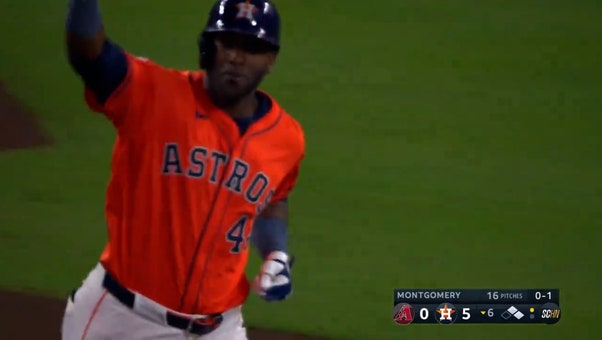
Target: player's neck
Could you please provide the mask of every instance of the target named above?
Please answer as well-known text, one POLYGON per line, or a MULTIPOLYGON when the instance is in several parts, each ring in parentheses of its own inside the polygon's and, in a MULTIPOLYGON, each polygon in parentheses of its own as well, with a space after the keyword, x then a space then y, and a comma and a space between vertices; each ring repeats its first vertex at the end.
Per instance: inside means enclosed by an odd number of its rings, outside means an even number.
POLYGON ((219 104, 221 103, 216 103, 217 106, 232 117, 235 118, 242 118, 249 117, 253 116, 257 109, 258 105, 258 101, 256 96, 254 92, 243 97, 239 100, 235 102, 228 101, 227 103, 219 104))

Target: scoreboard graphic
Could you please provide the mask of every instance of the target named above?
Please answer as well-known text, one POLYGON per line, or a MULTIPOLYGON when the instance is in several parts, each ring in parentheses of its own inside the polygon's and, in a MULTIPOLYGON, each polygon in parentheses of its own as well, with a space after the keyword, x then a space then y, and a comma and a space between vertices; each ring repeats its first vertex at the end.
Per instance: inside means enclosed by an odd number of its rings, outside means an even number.
POLYGON ((398 325, 421 324, 439 324, 443 325, 481 323, 502 324, 555 324, 560 320, 561 312, 559 298, 559 289, 419 289, 394 289, 393 321, 398 325))

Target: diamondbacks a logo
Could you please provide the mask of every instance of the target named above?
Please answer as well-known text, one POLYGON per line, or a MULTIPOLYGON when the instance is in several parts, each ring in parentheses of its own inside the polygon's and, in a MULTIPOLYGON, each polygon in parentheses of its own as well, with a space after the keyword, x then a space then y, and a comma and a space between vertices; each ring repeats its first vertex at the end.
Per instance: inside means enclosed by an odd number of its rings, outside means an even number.
POLYGON ((440 316, 435 319, 441 324, 451 324, 455 322, 457 316, 455 307, 451 304, 449 303, 445 303, 440 305, 439 305, 436 311, 439 315, 440 316))
POLYGON ((254 19, 254 14, 258 13, 258 10, 254 4, 251 4, 249 0, 247 0, 247 1, 239 3, 236 5, 238 9, 238 13, 236 17, 237 18, 245 18, 251 21, 255 20, 254 19))
POLYGON ((406 303, 400 303, 395 306, 393 312, 393 320, 398 324, 402 325, 406 325, 412 323, 414 319, 414 311, 412 306, 406 303))

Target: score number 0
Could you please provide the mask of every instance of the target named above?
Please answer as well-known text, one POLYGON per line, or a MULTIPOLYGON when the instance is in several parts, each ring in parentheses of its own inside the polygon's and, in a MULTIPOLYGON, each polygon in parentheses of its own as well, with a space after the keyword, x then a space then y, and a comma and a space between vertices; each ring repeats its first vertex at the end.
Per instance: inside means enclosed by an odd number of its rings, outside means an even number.
MULTIPOLYGON (((421 308, 419 312, 419 315, 422 320, 424 320, 428 319, 429 315, 429 310, 426 308, 421 308)), ((462 318, 463 320, 467 320, 470 319, 470 308, 463 308, 462 311, 462 318)))

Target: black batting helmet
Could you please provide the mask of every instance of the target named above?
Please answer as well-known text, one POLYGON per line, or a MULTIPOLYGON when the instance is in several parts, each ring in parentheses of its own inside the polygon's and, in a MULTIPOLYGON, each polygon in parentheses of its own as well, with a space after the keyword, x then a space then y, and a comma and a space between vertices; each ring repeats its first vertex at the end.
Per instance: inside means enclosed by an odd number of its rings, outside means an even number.
POLYGON ((213 62, 213 58, 215 46, 213 40, 214 33, 225 32, 233 32, 248 35, 256 38, 267 44, 275 51, 279 51, 280 47, 280 16, 274 4, 268 0, 219 0, 215 2, 210 11, 208 20, 203 31, 200 35, 198 41, 199 49, 201 56, 201 67, 205 69, 209 68, 213 62))

